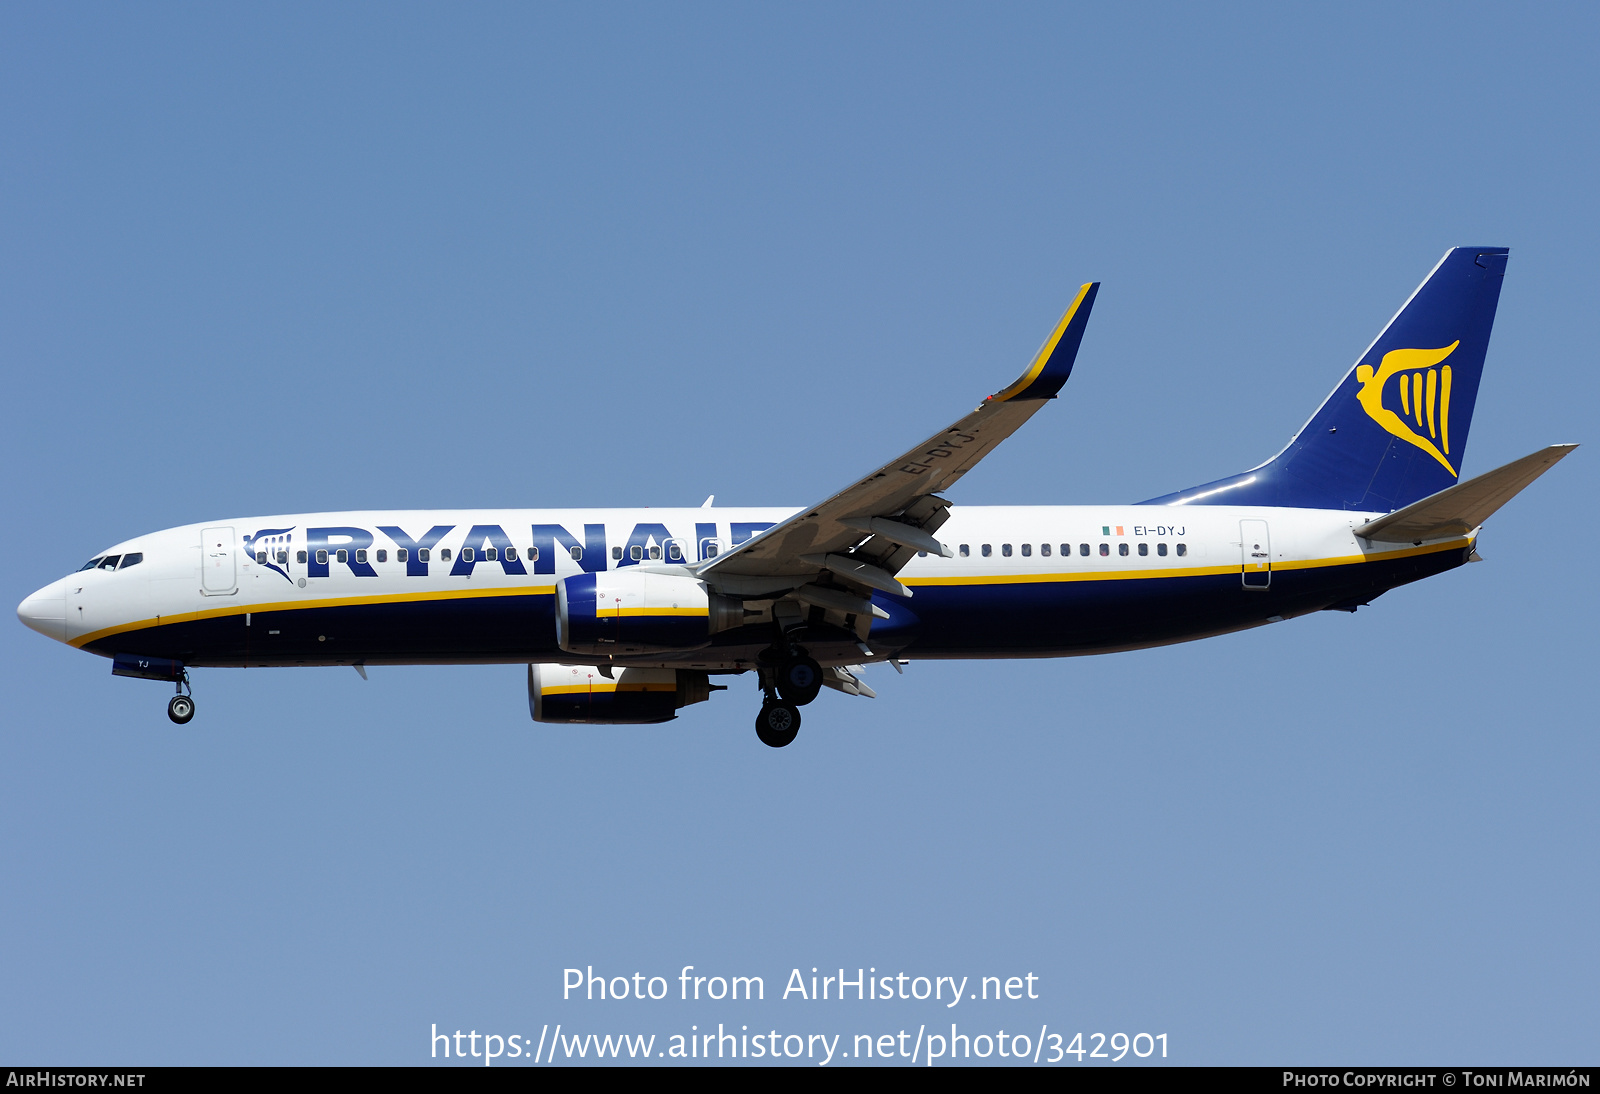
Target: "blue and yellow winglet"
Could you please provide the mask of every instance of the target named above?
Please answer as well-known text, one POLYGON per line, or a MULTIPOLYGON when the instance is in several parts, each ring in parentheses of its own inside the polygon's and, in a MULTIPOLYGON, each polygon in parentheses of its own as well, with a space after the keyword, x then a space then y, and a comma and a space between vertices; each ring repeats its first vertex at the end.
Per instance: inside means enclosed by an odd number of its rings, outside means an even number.
POLYGON ((1031 365, 1020 378, 1007 388, 992 396, 989 401, 1002 401, 1053 398, 1069 378, 1100 283, 1084 284, 1075 298, 1040 349, 1031 365))

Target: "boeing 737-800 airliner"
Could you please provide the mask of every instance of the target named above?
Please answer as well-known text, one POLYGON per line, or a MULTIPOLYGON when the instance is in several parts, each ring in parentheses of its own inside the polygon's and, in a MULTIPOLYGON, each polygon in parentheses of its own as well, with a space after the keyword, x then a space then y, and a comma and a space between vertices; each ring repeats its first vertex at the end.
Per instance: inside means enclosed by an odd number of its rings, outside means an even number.
POLYGON ((111 659, 113 674, 173 682, 169 716, 180 724, 194 716, 188 669, 203 667, 406 664, 526 663, 531 717, 555 723, 655 723, 711 695, 715 678, 754 671, 763 699, 756 732, 768 746, 788 745, 821 686, 871 698, 862 665, 934 658, 1052 657, 1134 649, 1216 635, 1326 609, 1354 611, 1390 589, 1470 562, 1483 520, 1575 447, 1556 444, 1466 482, 1458 478, 1508 254, 1503 247, 1449 250, 1283 452, 1250 471, 1129 506, 955 507, 943 492, 1060 391, 1070 375, 1099 285, 1084 285, 1023 375, 951 426, 812 508, 649 509, 342 512, 222 519, 127 539, 29 597, 17 609, 22 622, 51 638, 111 659))

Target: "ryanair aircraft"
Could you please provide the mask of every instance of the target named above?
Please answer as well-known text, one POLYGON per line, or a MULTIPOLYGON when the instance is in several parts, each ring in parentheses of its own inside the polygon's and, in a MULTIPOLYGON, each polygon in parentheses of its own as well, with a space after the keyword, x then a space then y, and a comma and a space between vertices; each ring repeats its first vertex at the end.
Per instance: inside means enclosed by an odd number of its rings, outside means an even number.
POLYGON ((182 724, 194 716, 189 668, 227 666, 372 665, 471 663, 525 663, 532 719, 557 723, 657 723, 723 689, 711 681, 753 671, 763 700, 755 725, 761 742, 779 748, 796 739, 801 711, 825 687, 870 699, 864 664, 929 659, 1063 656, 1136 649, 1221 634, 1323 610, 1355 611, 1390 589, 1476 560, 1475 539, 1484 520, 1576 446, 1554 445, 1465 482, 1459 474, 1508 253, 1503 247, 1451 249, 1284 450, 1255 469, 1128 506, 955 507, 943 493, 1059 392, 1069 377, 1099 286, 1084 284, 1024 374, 955 423, 831 497, 805 509, 651 509, 344 512, 220 519, 123 540, 29 597, 17 609, 22 622, 50 638, 111 659, 113 674, 174 683, 168 716, 182 724))

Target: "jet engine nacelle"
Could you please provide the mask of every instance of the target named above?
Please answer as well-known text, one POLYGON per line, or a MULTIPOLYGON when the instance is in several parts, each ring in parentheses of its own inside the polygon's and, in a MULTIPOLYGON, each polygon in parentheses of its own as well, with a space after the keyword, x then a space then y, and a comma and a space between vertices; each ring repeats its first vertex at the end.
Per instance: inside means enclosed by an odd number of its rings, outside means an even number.
POLYGON ((607 656, 693 649, 707 644, 713 634, 742 625, 744 617, 743 603, 712 593, 696 578, 628 569, 570 576, 557 584, 557 635, 559 647, 573 653, 607 656))
POLYGON ((632 724, 658 723, 674 719, 678 708, 708 699, 712 689, 707 673, 671 669, 615 668, 612 677, 604 676, 598 667, 551 664, 529 665, 528 682, 530 712, 534 721, 547 723, 632 724))

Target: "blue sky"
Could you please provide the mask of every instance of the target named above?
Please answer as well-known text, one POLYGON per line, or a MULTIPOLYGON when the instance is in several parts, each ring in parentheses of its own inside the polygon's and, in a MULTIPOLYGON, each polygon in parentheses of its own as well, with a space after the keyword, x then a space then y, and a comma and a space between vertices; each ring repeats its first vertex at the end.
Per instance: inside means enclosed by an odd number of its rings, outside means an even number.
MULTIPOLYGON (((5 7, 0 17, 0 364, 6 383, 3 580, 12 604, 114 541, 155 528, 234 515, 385 506, 807 504, 947 423, 1014 377, 1082 281, 1104 282, 1075 374, 1060 398, 952 491, 957 504, 1131 502, 1250 467, 1279 449, 1449 245, 1508 245, 1512 252, 1465 466, 1477 474, 1548 443, 1595 439, 1597 33, 1591 8, 1359 4, 1328 7, 582 6, 5 7)), ((163 691, 11 624, 0 643, 0 1058, 38 1063, 422 1063, 430 1026, 537 1035, 540 1027, 668 1034, 719 1022, 851 1035, 950 1021, 927 1004, 581 1004, 559 998, 565 966, 674 976, 683 964, 783 982, 794 967, 1040 977, 1040 998, 956 1017, 983 1028, 1165 1032, 1180 1063, 1594 1063, 1600 998, 1593 693, 1597 476, 1585 446, 1488 524, 1476 565, 1389 594, 1370 608, 1167 649, 1065 661, 920 664, 872 673, 876 703, 824 695, 795 746, 777 753, 754 742, 749 682, 657 729, 534 726, 516 667, 197 672, 198 719, 182 730, 166 722, 163 691)))

